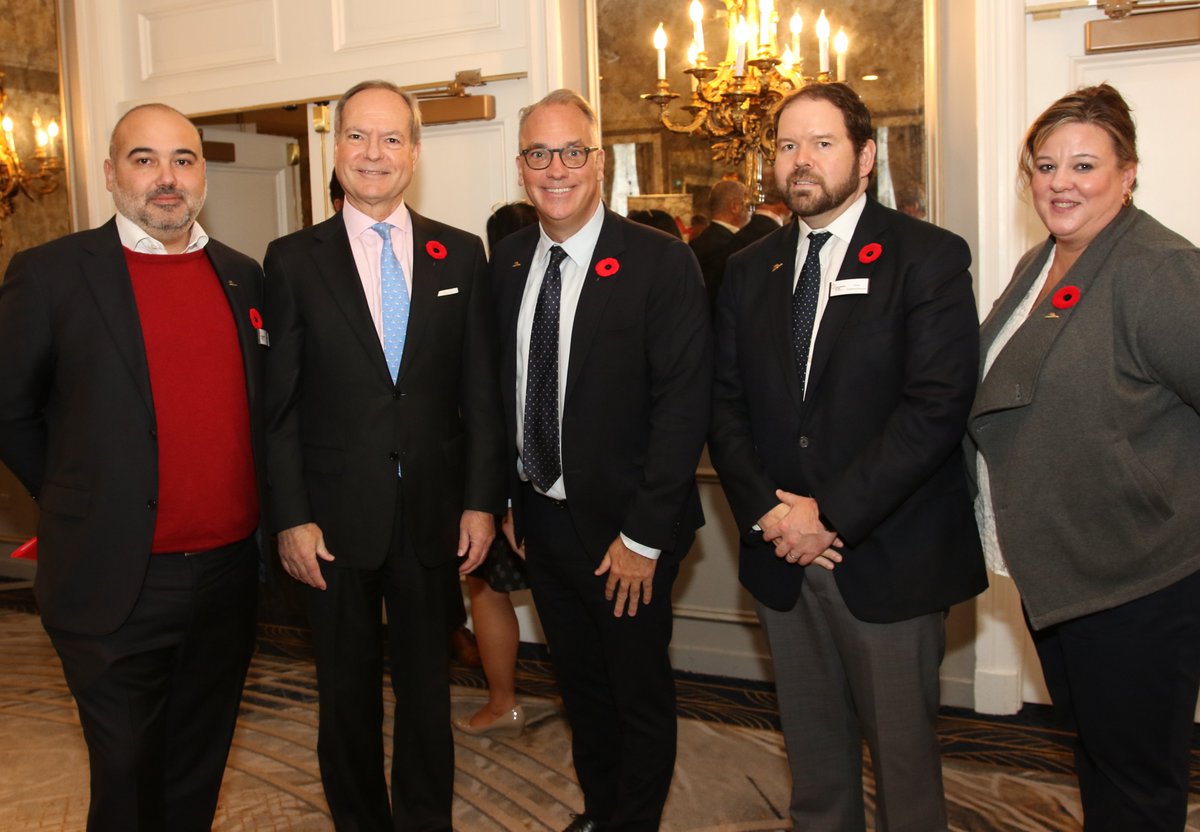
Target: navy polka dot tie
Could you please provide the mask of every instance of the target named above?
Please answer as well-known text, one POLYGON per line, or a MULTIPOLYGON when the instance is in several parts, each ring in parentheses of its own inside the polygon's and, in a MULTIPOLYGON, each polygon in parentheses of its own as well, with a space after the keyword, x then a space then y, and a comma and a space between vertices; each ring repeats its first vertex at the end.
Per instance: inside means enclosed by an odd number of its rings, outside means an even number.
POLYGON ((796 366, 802 393, 805 388, 810 347, 820 289, 821 273, 819 257, 820 250, 831 236, 831 232, 809 232, 809 246, 792 299, 792 335, 796 366))
POLYGON ((522 462, 525 473, 538 489, 544 493, 550 489, 561 475, 558 405, 558 375, 561 281, 560 264, 567 254, 559 245, 549 249, 549 261, 538 295, 531 329, 524 405, 522 462))

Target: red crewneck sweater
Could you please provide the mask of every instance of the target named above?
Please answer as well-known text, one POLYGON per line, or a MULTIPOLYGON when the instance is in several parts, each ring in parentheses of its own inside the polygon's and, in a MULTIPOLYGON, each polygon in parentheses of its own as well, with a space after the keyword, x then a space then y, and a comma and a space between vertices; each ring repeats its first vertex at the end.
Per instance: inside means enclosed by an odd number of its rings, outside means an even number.
POLYGON ((259 515, 244 366, 235 326, 250 326, 249 320, 236 322, 213 267, 203 250, 180 255, 147 254, 124 250, 133 285, 147 356, 159 447, 157 512, 152 552, 204 551, 244 539, 255 531, 259 515))

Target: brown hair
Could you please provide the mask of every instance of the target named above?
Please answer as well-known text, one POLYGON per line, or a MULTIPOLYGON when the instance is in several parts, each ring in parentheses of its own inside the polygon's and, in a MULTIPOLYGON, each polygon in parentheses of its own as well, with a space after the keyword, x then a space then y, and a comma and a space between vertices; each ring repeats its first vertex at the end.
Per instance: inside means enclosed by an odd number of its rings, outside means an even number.
MULTIPOLYGON (((1129 106, 1117 90, 1105 82, 1099 85, 1081 88, 1057 100, 1035 119, 1025 135, 1019 158, 1019 176, 1025 187, 1030 184, 1034 170, 1034 161, 1037 151, 1053 132, 1063 125, 1075 123, 1095 125, 1109 135, 1113 143, 1113 149, 1122 168, 1139 162, 1136 147, 1136 129, 1129 106)), ((1131 190, 1137 186, 1136 177, 1131 190)))
POLYGON ((821 100, 830 103, 842 112, 848 134, 852 141, 856 157, 860 154, 867 141, 873 139, 874 133, 870 112, 857 93, 849 85, 839 82, 825 83, 813 82, 792 93, 783 100, 775 114, 774 129, 777 136, 780 119, 784 111, 796 100, 821 100))
POLYGON ((589 102, 573 90, 561 88, 549 93, 539 101, 523 108, 519 111, 518 134, 518 142, 523 134, 524 125, 531 114, 542 107, 554 105, 566 105, 575 107, 584 115, 592 134, 591 140, 599 142, 599 133, 596 115, 589 102))
POLYGON ((369 80, 357 83, 346 91, 336 103, 334 115, 334 130, 335 142, 339 140, 344 108, 346 104, 352 97, 361 92, 373 89, 380 89, 392 92, 401 97, 406 103, 410 110, 410 140, 413 145, 420 144, 421 118, 417 98, 413 93, 385 80, 369 80))

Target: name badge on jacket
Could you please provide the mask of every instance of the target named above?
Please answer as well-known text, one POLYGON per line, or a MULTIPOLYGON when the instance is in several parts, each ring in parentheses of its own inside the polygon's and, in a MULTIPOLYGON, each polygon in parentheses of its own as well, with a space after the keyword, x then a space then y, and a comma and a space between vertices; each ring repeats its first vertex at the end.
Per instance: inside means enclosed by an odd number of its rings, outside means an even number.
POLYGON ((837 297, 843 295, 864 294, 868 294, 869 290, 869 278, 857 278, 855 279, 849 279, 832 281, 830 291, 830 297, 837 297))

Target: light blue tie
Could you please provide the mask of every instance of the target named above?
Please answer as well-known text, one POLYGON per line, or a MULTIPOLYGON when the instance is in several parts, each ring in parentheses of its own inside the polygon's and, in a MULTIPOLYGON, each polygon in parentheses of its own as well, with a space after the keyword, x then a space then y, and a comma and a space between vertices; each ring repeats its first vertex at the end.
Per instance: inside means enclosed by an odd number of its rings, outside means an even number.
POLYGON ((385 356, 393 382, 397 380, 403 352, 410 309, 410 298, 403 269, 393 249, 390 233, 391 224, 381 222, 372 225, 371 229, 381 236, 383 246, 381 256, 381 294, 383 341, 385 356))

